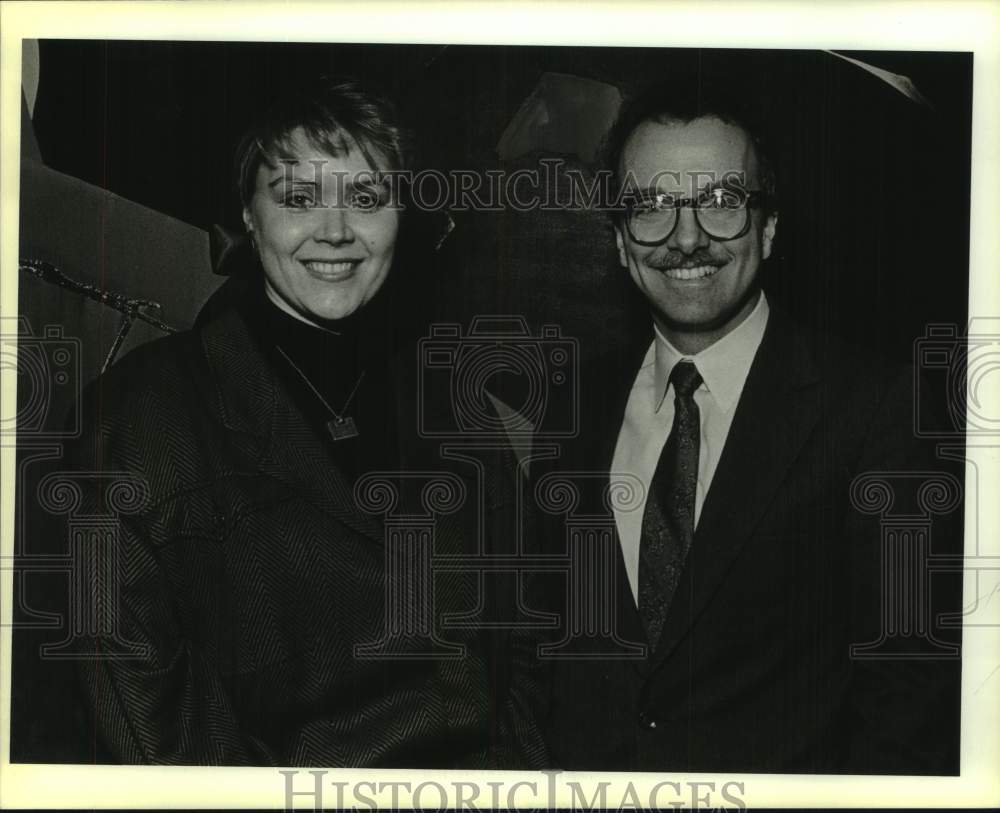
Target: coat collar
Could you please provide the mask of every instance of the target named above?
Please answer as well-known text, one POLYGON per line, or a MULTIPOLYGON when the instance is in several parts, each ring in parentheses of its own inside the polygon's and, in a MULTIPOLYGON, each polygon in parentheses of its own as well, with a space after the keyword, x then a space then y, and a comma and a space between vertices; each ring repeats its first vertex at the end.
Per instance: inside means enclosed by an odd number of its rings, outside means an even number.
POLYGON ((221 307, 199 326, 203 351, 210 368, 218 413, 234 444, 253 461, 257 470, 280 481, 336 519, 359 533, 377 540, 382 540, 382 525, 376 518, 362 512, 356 507, 352 484, 336 465, 327 449, 271 368, 270 363, 257 346, 240 307, 221 307))
MULTIPOLYGON (((358 507, 351 480, 340 470, 328 449, 329 441, 320 436, 300 410, 262 351, 258 348, 243 308, 239 306, 250 289, 247 280, 231 279, 213 298, 196 324, 211 372, 216 408, 232 442, 251 462, 257 471, 278 480, 340 522, 380 543, 384 538, 384 524, 378 516, 365 513, 358 507)), ((401 490, 399 511, 420 514, 423 510, 421 478, 441 471, 461 477, 467 496, 462 511, 435 515, 439 535, 481 536, 469 523, 478 522, 479 508, 493 508, 510 496, 502 489, 490 488, 482 468, 490 462, 444 460, 439 442, 419 436, 416 425, 418 388, 414 379, 416 355, 400 354, 390 359, 390 374, 397 383, 397 426, 400 448, 400 467, 415 477, 391 473, 401 490), (479 489, 485 489, 482 501, 475 498, 479 489)), ((446 399, 447 392, 431 394, 446 399)))

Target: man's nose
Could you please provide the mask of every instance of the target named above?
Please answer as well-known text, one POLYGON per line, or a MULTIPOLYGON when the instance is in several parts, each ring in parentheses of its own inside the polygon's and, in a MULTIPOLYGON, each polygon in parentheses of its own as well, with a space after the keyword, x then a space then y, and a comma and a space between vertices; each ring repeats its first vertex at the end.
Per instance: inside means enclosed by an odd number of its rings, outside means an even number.
POLYGON ((675 228, 668 241, 668 247, 689 255, 698 249, 706 248, 710 243, 710 237, 701 227, 697 220, 695 213, 690 207, 684 207, 679 209, 677 213, 678 221, 675 228))
POLYGON ((316 240, 336 244, 351 242, 354 238, 354 233, 351 226, 349 212, 344 206, 337 204, 321 209, 320 221, 317 225, 316 240))

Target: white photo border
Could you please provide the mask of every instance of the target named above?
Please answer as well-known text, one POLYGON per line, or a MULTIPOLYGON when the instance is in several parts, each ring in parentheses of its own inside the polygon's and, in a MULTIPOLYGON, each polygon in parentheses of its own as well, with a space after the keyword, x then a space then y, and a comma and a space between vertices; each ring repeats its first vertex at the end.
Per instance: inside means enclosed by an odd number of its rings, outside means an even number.
MULTIPOLYGON (((406 2, 196 2, 3 2, 0 6, 0 123, 0 316, 17 316, 21 40, 37 38, 286 41, 709 47, 881 50, 969 51, 974 53, 969 318, 1000 316, 1000 212, 996 190, 1000 184, 1000 4, 993 2, 753 2, 718 0, 712 3, 406 2)), ((642 800, 657 781, 742 783, 741 800, 747 807, 1000 807, 1000 616, 1000 600, 993 609, 996 625, 965 629, 963 644, 962 770, 960 777, 673 774, 559 774, 555 782, 550 773, 389 771, 332 770, 323 780, 347 783, 343 803, 366 809, 367 802, 350 794, 354 782, 437 781, 447 789, 459 782, 535 783, 537 794, 525 786, 513 797, 517 806, 555 808, 573 803, 565 783, 568 778, 594 789, 599 781, 610 781, 606 797, 617 805, 630 782, 642 800), (544 792, 556 785, 555 799, 544 792)), ((27 765, 9 763, 10 675, 13 572, 0 569, 0 806, 4 808, 175 808, 284 809, 286 778, 273 768, 229 768, 27 765)), ((15 448, 0 447, 0 553, 7 558, 13 553, 15 448)), ((1000 532, 996 505, 983 504, 977 518, 968 504, 966 526, 988 535, 1000 532)), ((15 415, 15 371, 0 369, 0 416, 15 415)), ((980 482, 980 494, 1000 493, 1000 483, 980 482)), ((295 805, 312 809, 313 801, 304 793, 295 805)), ((295 789, 303 790, 310 777, 302 770, 295 789)), ((994 390, 989 403, 1000 403, 994 390)))

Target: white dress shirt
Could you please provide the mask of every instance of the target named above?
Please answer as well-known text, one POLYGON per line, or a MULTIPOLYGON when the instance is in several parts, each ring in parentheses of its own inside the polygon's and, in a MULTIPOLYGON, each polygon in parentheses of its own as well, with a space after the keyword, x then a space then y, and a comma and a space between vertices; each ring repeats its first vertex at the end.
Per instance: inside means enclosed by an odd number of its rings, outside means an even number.
POLYGON ((637 597, 640 537, 647 492, 674 419, 674 394, 668 378, 676 363, 682 360, 693 361, 704 381, 694 393, 700 416, 700 441, 695 509, 695 527, 722 452, 749 370, 764 334, 769 312, 765 295, 761 293, 757 304, 749 316, 731 332, 693 357, 682 354, 657 330, 632 387, 613 457, 611 480, 620 474, 636 476, 644 486, 643 500, 624 509, 616 506, 615 517, 633 597, 637 597))

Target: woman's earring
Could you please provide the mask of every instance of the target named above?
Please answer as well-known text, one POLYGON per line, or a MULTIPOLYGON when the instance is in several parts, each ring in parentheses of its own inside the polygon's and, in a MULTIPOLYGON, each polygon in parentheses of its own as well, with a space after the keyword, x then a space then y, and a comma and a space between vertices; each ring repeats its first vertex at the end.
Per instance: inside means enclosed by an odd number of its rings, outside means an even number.
POLYGON ((254 234, 252 230, 248 230, 247 235, 250 244, 251 250, 255 253, 257 252, 257 248, 255 239, 254 234))

